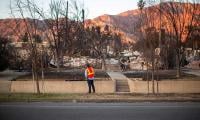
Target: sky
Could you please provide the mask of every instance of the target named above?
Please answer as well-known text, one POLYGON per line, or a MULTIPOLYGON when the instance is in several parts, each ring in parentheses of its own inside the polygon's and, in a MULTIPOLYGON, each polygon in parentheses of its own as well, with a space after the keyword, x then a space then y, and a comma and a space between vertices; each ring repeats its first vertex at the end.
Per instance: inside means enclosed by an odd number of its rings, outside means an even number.
MULTIPOLYGON (((130 10, 137 9, 137 4, 138 0, 78 0, 83 3, 84 3, 84 8, 86 9, 87 13, 87 14, 86 18, 91 19, 104 14, 108 14, 113 15, 118 14, 125 11, 130 10)), ((10 10, 10 0, 0 0, 0 19, 9 18, 11 17, 10 10)), ((46 10, 48 9, 48 6, 51 0, 34 0, 39 6, 46 10)))
POLYGON ((124 12, 128 10, 138 9, 137 8, 137 1, 139 0, 85 0, 85 7, 89 9, 88 13, 88 17, 91 18, 92 18, 96 17, 100 15, 107 14, 113 15, 118 14, 122 12, 124 12))

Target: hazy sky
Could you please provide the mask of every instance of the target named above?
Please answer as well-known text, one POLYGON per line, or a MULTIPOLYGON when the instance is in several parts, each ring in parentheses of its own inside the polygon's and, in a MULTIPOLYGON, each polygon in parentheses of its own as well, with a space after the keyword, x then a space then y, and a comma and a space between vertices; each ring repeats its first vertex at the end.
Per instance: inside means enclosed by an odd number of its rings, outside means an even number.
MULTIPOLYGON (((92 18, 96 17, 100 15, 106 14, 110 14, 112 15, 116 14, 129 10, 135 9, 137 8, 137 4, 138 0, 79 0, 80 2, 84 2, 84 7, 87 9, 88 13, 87 18, 92 18)), ((10 0, 0 0, 0 19, 5 18, 7 18, 11 16, 9 13, 10 13, 10 7, 9 9, 10 0)), ((51 0, 34 0, 39 6, 45 9, 47 9, 49 4, 51 0)))
POLYGON ((112 15, 120 13, 128 10, 137 9, 137 1, 139 0, 85 0, 85 7, 89 9, 88 17, 91 18, 104 14, 110 14, 112 15))

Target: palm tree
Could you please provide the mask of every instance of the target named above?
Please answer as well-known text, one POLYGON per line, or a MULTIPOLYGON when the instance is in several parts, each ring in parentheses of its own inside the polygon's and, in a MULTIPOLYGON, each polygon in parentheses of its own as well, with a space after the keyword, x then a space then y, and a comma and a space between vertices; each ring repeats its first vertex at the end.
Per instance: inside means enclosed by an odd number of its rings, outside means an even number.
POLYGON ((146 3, 144 0, 139 0, 137 4, 138 8, 141 10, 143 9, 146 3))

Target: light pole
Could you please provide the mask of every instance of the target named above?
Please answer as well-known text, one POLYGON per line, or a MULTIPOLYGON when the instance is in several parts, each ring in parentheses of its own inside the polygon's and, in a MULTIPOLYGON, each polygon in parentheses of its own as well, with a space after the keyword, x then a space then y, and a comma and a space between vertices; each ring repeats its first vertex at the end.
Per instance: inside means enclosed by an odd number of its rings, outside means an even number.
POLYGON ((162 5, 161 7, 162 1, 163 0, 160 0, 159 10, 160 16, 159 14, 160 19, 159 22, 160 20, 160 24, 159 28, 160 26, 159 30, 160 28, 159 37, 159 46, 161 52, 161 36, 162 38, 161 34, 162 24, 161 18, 162 20, 161 16, 162 17, 161 9, 162 5))

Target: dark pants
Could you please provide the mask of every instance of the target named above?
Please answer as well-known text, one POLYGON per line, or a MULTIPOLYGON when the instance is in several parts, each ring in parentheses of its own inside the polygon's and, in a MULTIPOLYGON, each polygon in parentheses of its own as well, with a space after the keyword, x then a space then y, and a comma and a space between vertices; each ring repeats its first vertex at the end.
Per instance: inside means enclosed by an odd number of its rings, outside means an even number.
POLYGON ((93 93, 95 93, 95 91, 94 80, 87 80, 88 85, 89 89, 89 93, 91 93, 91 86, 93 90, 93 93))

